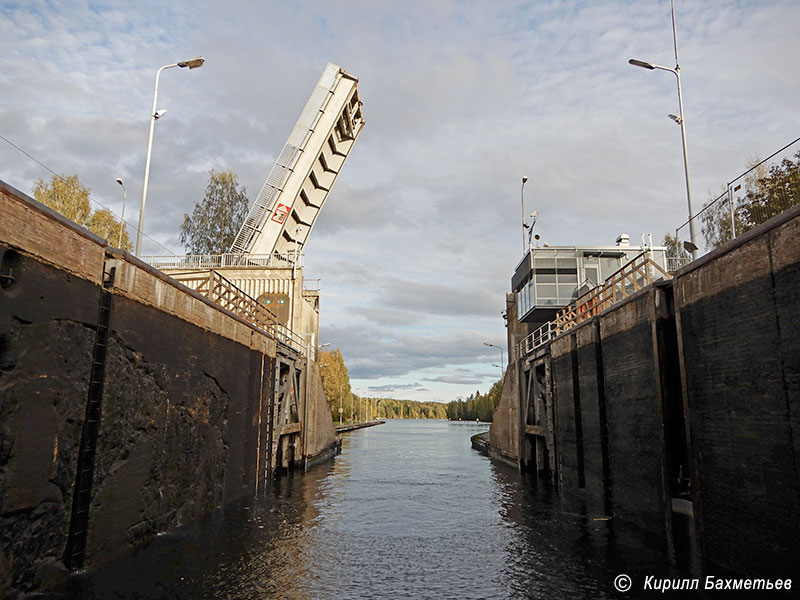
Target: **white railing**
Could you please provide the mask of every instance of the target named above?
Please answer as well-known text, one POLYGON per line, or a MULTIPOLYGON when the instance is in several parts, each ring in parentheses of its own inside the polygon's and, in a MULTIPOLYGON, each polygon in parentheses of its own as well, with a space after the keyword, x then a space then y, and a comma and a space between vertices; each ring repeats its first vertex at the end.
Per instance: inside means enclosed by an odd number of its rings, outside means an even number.
POLYGON ((266 267, 274 268, 285 267, 302 267, 303 253, 292 253, 281 255, 277 254, 269 255, 254 255, 225 253, 227 254, 197 255, 173 256, 154 256, 140 257, 144 262, 158 269, 205 269, 231 267, 235 268, 266 267))
POLYGON ((689 264, 692 260, 692 256, 684 256, 682 257, 667 257, 667 269, 669 273, 674 273, 683 267, 689 264))
POLYGON ((527 336, 516 345, 516 358, 520 358, 534 351, 548 342, 555 336, 555 328, 551 322, 547 322, 539 328, 527 336))

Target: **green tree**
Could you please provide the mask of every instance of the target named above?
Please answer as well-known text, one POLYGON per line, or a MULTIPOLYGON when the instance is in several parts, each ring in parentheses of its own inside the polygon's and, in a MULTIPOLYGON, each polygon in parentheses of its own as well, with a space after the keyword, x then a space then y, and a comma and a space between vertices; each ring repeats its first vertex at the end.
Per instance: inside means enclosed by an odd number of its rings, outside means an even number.
MULTIPOLYGON (((751 170, 744 180, 744 194, 735 198, 733 202, 733 219, 731 219, 731 208, 727 201, 720 200, 708 202, 702 214, 703 224, 703 234, 707 244, 715 248, 732 239, 732 222, 737 236, 755 227, 800 202, 800 151, 793 156, 785 159, 768 169, 756 159, 750 163, 751 170)), ((734 193, 739 190, 734 187, 734 193)))
POLYGON ((132 250, 133 247, 123 223, 114 216, 111 212, 106 209, 99 209, 93 212, 86 225, 89 230, 109 241, 113 246, 117 246, 125 250, 132 250))
POLYGON ((249 203, 244 186, 239 190, 236 174, 229 170, 218 173, 211 169, 205 195, 201 203, 195 203, 192 216, 184 214, 183 221, 180 226, 180 240, 189 254, 221 254, 227 252, 234 240, 247 214, 249 203))
POLYGON ((743 223, 743 230, 748 230, 768 220, 800 202, 800 150, 793 157, 784 159, 778 164, 772 166, 766 174, 757 169, 746 181, 747 192, 743 201, 739 202, 736 211, 743 223))
POLYGON ((72 175, 68 177, 53 175, 49 183, 41 179, 37 181, 32 190, 34 199, 97 235, 105 239, 112 245, 117 245, 120 240, 120 230, 122 230, 122 240, 120 248, 131 251, 132 247, 122 221, 117 219, 108 209, 98 209, 92 213, 90 205, 90 189, 81 184, 77 175, 72 175))
POLYGON ((49 183, 39 179, 34 186, 33 191, 34 199, 80 225, 85 226, 90 216, 91 211, 89 199, 90 190, 81 184, 76 174, 66 177, 53 175, 49 183))
POLYGON ((347 419, 353 414, 357 414, 357 408, 354 412, 355 405, 350 383, 349 374, 339 348, 332 351, 320 351, 318 357, 324 393, 333 420, 338 422, 340 401, 343 409, 343 419, 347 419))
POLYGON ((672 272, 673 272, 688 262, 691 258, 691 256, 681 245, 678 238, 669 233, 665 233, 663 238, 662 245, 666 247, 667 268, 672 272))

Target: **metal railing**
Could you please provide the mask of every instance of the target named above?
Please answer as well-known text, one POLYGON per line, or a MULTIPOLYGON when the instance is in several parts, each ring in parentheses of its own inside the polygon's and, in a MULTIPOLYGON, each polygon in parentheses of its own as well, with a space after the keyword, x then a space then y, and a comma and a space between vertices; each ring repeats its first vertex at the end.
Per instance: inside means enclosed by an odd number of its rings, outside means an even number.
POLYGON ((632 260, 612 275, 601 285, 583 295, 557 313, 554 323, 557 333, 563 333, 596 315, 657 280, 664 279, 671 279, 670 274, 649 258, 649 252, 645 251, 632 260))
POLYGON ((687 240, 690 221, 701 222, 699 229, 703 239, 694 240, 700 250, 705 253, 738 236, 790 208, 800 202, 800 137, 793 141, 746 171, 726 185, 725 191, 708 203, 688 221, 676 229, 676 237, 680 243, 681 237, 687 240))
POLYGON ((515 358, 520 358, 531 353, 540 347, 544 346, 548 342, 556 335, 556 331, 553 322, 547 322, 536 330, 521 340, 516 347, 515 358))
POLYGON ((276 317, 269 310, 230 281, 214 270, 195 277, 182 277, 180 281, 225 309, 248 321, 260 329, 268 336, 305 355, 308 350, 306 340, 286 326, 278 323, 276 317))
POLYGON ((158 269, 209 269, 227 267, 239 268, 258 267, 269 267, 273 268, 288 267, 302 267, 303 259, 303 253, 293 254, 254 255, 244 254, 226 253, 224 254, 175 256, 154 256, 140 257, 144 262, 158 269))
POLYGON ((692 260, 692 256, 680 256, 678 257, 667 257, 667 271, 670 273, 674 273, 683 267, 689 264, 692 260))
POLYGON ((516 358, 522 358, 547 343, 556 336, 561 334, 592 318, 608 308, 657 280, 671 279, 671 275, 649 257, 649 251, 644 251, 613 274, 602 284, 589 291, 558 312, 554 320, 547 323, 526 337, 517 344, 515 351, 516 358))

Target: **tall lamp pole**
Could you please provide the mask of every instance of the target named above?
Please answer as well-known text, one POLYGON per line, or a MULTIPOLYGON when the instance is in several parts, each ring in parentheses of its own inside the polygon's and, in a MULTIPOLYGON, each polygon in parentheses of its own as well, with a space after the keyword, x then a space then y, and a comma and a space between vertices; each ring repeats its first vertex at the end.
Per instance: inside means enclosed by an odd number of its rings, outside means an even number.
POLYGON ((124 219, 125 207, 127 192, 126 188, 122 179, 118 177, 115 181, 122 186, 123 190, 123 198, 122 211, 119 236, 117 248, 121 248, 121 243, 123 231, 125 226, 124 219))
POLYGON ((525 219, 524 198, 524 186, 528 179, 526 176, 522 176, 521 193, 521 204, 522 226, 523 258, 526 251, 526 239, 525 232, 527 227, 525 219))
POLYGON ((189 60, 162 66, 157 70, 154 89, 153 104, 150 120, 148 144, 147 151, 142 198, 139 216, 139 221, 135 251, 136 257, 140 256, 141 244, 149 176, 152 145, 155 121, 162 115, 164 111, 157 111, 157 103, 158 83, 161 72, 168 68, 177 67, 193 69, 203 66, 205 59, 201 57, 197 57, 189 60))
POLYGON ((343 406, 342 402, 343 386, 348 382, 343 382, 340 386, 340 397, 339 418, 340 416, 339 422, 341 426, 343 423, 342 415, 343 413, 343 406))
POLYGON ((675 58, 676 65, 674 69, 654 64, 644 61, 636 59, 630 59, 628 64, 650 70, 662 70, 672 73, 676 76, 679 107, 679 114, 678 118, 674 120, 680 125, 681 129, 683 153, 686 187, 691 248, 693 260, 697 259, 697 246, 695 234, 691 196, 687 146, 680 74, 680 70, 678 58, 676 27, 674 4, 674 0, 671 1, 674 48, 675 58))
POLYGON ((494 347, 499 349, 501 354, 501 374, 505 375, 504 374, 504 367, 505 363, 504 358, 503 348, 499 346, 487 342, 483 342, 484 345, 488 347, 494 347))

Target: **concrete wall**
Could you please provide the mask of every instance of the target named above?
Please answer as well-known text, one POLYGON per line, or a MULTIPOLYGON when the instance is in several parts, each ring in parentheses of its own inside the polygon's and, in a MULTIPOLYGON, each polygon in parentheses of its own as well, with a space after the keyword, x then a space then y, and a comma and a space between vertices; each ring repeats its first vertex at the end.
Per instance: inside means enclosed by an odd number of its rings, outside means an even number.
MULTIPOLYGON (((4 279, 0 294, 0 597, 4 597, 12 588, 34 589, 63 580, 65 573, 62 557, 66 543, 72 504, 73 484, 85 410, 94 339, 93 323, 96 318, 99 293, 97 284, 72 272, 60 271, 0 244, 0 273, 13 268, 14 282, 4 279)), ((70 248, 92 257, 96 248, 92 240, 70 235, 70 248)), ((5 202, 0 200, 0 224, 20 225, 10 220, 5 202)), ((85 261, 79 258, 70 264, 80 268, 85 261)), ((25 234, 26 226, 15 230, 25 234)), ((45 232, 49 224, 42 223, 45 232)))
MULTIPOLYGON (((101 390, 99 420, 89 479, 88 528, 81 563, 91 564, 124 552, 152 535, 192 521, 227 502, 258 492, 275 463, 268 440, 281 434, 269 425, 280 413, 274 388, 279 345, 253 326, 124 253, 107 247, 104 242, 9 187, 0 183, 0 506, 0 596, 59 587, 69 572, 65 550, 77 539, 70 529, 79 463, 85 465, 86 416, 93 390, 101 390), (91 367, 104 321, 100 307, 102 297, 109 298, 108 337, 100 386, 90 383, 90 374, 102 373, 91 367)), ((324 398, 313 392, 303 399, 304 445, 318 456, 335 446, 336 438, 324 398)), ((281 359, 306 370, 306 361, 289 353, 281 359)), ((319 388, 317 371, 312 368, 310 389, 319 388)))
POLYGON ((491 455, 504 461, 514 464, 519 463, 520 421, 519 394, 518 388, 519 384, 518 368, 516 362, 511 362, 505 372, 501 397, 500 401, 493 415, 493 422, 490 429, 490 449, 491 455))
POLYGON ((311 362, 309 372, 309 383, 307 393, 308 405, 307 422, 307 431, 312 434, 306 438, 306 452, 309 462, 316 462, 324 457, 334 449, 332 445, 336 443, 336 435, 335 426, 330 415, 330 411, 324 394, 319 365, 315 362, 311 362))
POLYGON ((603 379, 599 388, 605 399, 608 439, 608 476, 611 481, 611 503, 614 514, 647 532, 668 539, 665 516, 668 511, 669 494, 664 488, 662 457, 664 446, 660 382, 658 376, 659 355, 654 351, 655 304, 661 292, 652 287, 634 296, 596 321, 600 333, 603 368, 603 379))
MULTIPOLYGON (((680 554, 693 545, 680 534, 687 523, 693 528, 706 568, 720 568, 744 575, 763 577, 800 577, 800 502, 798 398, 800 391, 800 217, 798 206, 680 271, 671 281, 661 282, 639 292, 549 343, 556 429, 557 479, 564 502, 573 510, 608 515, 632 525, 652 539, 661 540, 680 554), (694 522, 682 515, 693 510, 694 522)), ((505 443, 500 435, 519 423, 510 396, 517 392, 517 406, 525 401, 506 379, 503 402, 494 416, 492 445, 505 443)), ((509 335, 518 329, 510 324, 509 335)))
POLYGON ((695 504, 705 558, 739 572, 787 577, 800 575, 797 558, 800 554, 800 481, 798 477, 799 408, 800 340, 800 214, 796 208, 792 218, 749 234, 745 239, 678 275, 674 284, 685 404, 688 417, 695 504))

